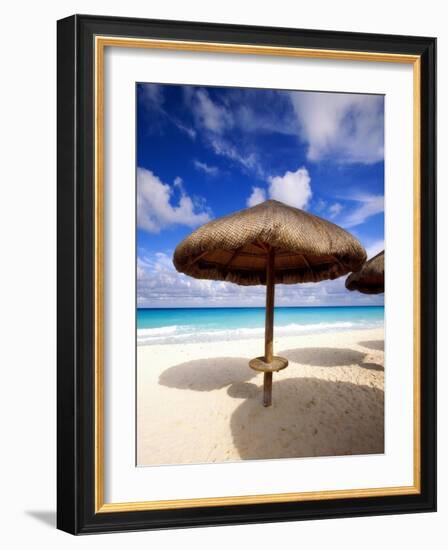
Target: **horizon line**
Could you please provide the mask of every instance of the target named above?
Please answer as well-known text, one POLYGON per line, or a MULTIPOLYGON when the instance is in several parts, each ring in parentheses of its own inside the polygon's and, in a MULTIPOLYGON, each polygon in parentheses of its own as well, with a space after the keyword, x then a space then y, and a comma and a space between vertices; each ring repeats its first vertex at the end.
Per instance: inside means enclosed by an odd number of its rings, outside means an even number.
MULTIPOLYGON (((137 306, 136 310, 152 309, 164 310, 167 309, 265 309, 265 306, 177 306, 155 307, 141 307, 137 306)), ((378 307, 384 307, 384 304, 380 305, 376 304, 370 304, 368 305, 314 305, 292 306, 274 306, 274 309, 283 308, 291 308, 289 309, 298 308, 344 308, 348 307, 353 308, 378 307)))

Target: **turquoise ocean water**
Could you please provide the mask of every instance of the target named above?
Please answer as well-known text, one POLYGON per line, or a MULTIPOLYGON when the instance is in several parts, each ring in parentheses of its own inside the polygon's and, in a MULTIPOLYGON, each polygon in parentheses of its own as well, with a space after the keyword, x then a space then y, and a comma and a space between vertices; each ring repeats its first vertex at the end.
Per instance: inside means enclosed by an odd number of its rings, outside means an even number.
MULTIPOLYGON (((137 342, 140 345, 218 341, 230 341, 238 339, 262 338, 264 334, 265 311, 263 307, 253 308, 195 308, 137 309, 137 342)), ((384 322, 384 306, 372 306, 368 307, 275 307, 274 326, 274 336, 291 336, 309 333, 337 331, 382 327, 384 322)))

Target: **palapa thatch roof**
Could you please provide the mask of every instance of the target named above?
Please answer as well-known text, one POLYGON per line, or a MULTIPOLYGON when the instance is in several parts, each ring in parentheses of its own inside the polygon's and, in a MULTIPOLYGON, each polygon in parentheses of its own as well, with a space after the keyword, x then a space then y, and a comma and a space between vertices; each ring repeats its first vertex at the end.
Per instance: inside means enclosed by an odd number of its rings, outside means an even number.
POLYGON ((174 253, 173 262, 178 271, 199 279, 208 279, 232 282, 241 285, 253 285, 266 284, 266 266, 267 250, 272 246, 275 250, 275 283, 290 284, 308 282, 317 282, 327 279, 333 279, 359 269, 365 261, 366 253, 359 241, 349 233, 336 225, 309 213, 274 200, 269 200, 260 204, 214 220, 202 226, 193 232, 178 245, 174 253))
POLYGON ((357 290, 360 292, 367 294, 378 294, 384 292, 384 250, 366 262, 362 268, 357 272, 350 275, 346 280, 345 285, 348 290, 357 290))

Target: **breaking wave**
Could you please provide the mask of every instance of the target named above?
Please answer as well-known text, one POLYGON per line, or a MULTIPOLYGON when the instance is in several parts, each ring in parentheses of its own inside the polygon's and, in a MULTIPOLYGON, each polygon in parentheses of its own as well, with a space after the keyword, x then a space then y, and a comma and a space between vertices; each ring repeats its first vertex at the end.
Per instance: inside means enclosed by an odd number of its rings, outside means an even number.
MULTIPOLYGON (((232 328, 210 329, 189 325, 173 325, 159 328, 146 328, 137 330, 137 345, 163 344, 208 342, 229 341, 249 339, 256 339, 264 337, 264 327, 248 328, 232 328)), ((301 335, 301 334, 320 333, 339 331, 343 331, 353 329, 363 329, 380 327, 383 325, 382 321, 358 321, 354 322, 344 321, 336 322, 302 324, 293 323, 282 326, 275 326, 275 337, 301 335)))

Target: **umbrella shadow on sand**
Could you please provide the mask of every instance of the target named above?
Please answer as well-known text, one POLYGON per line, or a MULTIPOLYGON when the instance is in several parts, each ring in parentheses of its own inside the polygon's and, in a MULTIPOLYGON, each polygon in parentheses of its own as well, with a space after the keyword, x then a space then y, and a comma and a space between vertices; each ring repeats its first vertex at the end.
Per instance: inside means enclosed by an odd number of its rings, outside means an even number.
MULTIPOLYGON (((280 351, 290 362, 294 362, 299 364, 320 367, 336 367, 354 365, 371 370, 376 370, 381 371, 385 369, 380 365, 375 363, 368 363, 364 361, 369 354, 352 349, 346 348, 306 347, 280 351)), ((360 345, 370 343, 366 342, 360 345)))
POLYGON ((358 343, 359 345, 375 351, 384 351, 384 340, 371 340, 369 341, 362 341, 358 343))
POLYGON ((279 352, 293 362, 304 365, 324 367, 331 367, 351 365, 356 364, 361 365, 367 354, 359 351, 347 348, 308 347, 285 350, 279 352))
POLYGON ((294 379, 278 380, 275 385, 275 396, 272 407, 266 409, 260 406, 260 397, 262 389, 248 383, 234 383, 227 389, 230 395, 244 399, 231 416, 231 430, 234 443, 242 459, 263 459, 384 453, 384 392, 377 388, 345 382, 331 381, 306 377, 294 379))
POLYGON ((170 367, 161 374, 159 378, 159 384, 172 388, 183 389, 190 389, 196 391, 208 391, 220 389, 235 383, 244 383, 255 377, 256 373, 248 367, 248 359, 237 357, 221 357, 217 358, 208 358, 193 360, 170 367))

